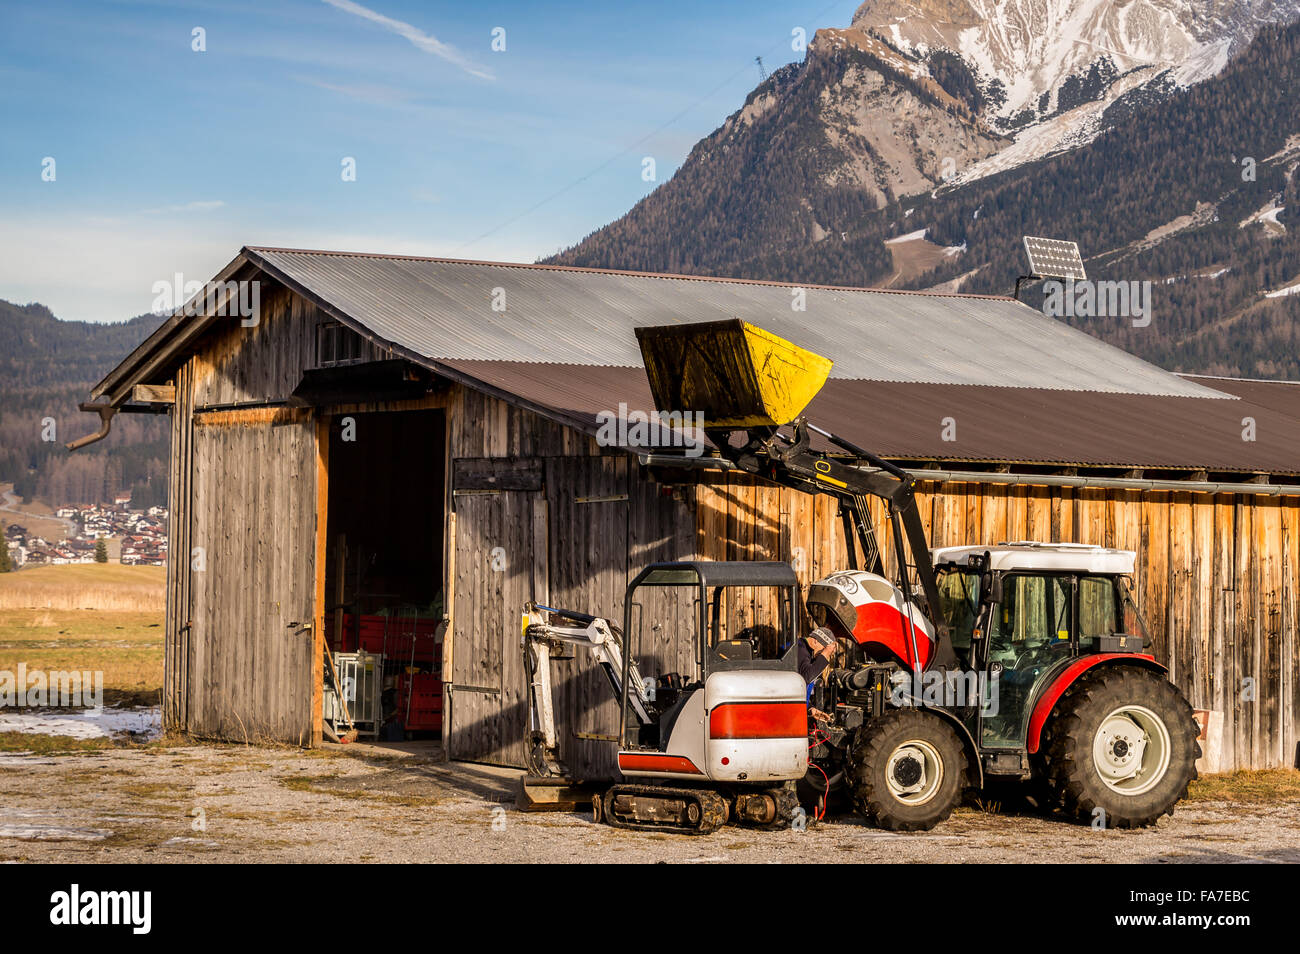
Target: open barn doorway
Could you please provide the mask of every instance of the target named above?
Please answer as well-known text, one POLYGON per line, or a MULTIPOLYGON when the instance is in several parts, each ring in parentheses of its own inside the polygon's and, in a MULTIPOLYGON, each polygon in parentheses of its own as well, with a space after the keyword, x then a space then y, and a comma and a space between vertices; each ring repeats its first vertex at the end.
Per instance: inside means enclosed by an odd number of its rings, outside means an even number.
POLYGON ((335 667, 324 672, 323 712, 327 727, 342 735, 351 720, 362 739, 389 742, 440 740, 443 724, 442 654, 445 625, 444 572, 446 421, 442 410, 336 414, 329 423, 325 585, 325 636, 335 667))

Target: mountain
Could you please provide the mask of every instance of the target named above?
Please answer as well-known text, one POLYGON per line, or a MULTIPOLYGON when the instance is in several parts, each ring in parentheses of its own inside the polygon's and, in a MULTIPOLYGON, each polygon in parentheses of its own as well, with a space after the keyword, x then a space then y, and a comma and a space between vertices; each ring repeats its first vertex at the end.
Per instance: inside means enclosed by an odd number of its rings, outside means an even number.
MULTIPOLYGON (((1300 259, 1300 198, 1296 173, 1300 155, 1300 28, 1251 24, 1252 39, 1214 76, 1187 87, 1173 82, 1144 96, 1120 97, 1105 107, 1106 123, 1070 149, 1050 149, 987 169, 1022 143, 1020 139, 985 157, 978 154, 1000 135, 979 81, 957 82, 953 68, 909 75, 837 36, 844 31, 821 31, 805 62, 788 67, 750 96, 772 98, 762 115, 740 136, 740 111, 697 147, 676 175, 618 220, 551 260, 577 265, 702 273, 792 281, 1008 293, 1026 266, 1020 238, 1027 233, 1079 240, 1091 278, 1153 282, 1155 321, 1143 328, 1117 319, 1067 318, 1085 330, 1174 370, 1300 379, 1300 259), (927 185, 886 189, 851 188, 843 154, 827 146, 845 138, 835 116, 794 104, 827 101, 857 67, 874 71, 887 95, 920 99, 927 78, 938 76, 948 94, 968 104, 968 114, 947 105, 938 107, 966 135, 981 175, 934 177, 927 185), (831 187, 826 168, 842 169, 831 187)), ((884 46, 902 59, 919 55, 901 32, 884 46)), ((1233 48, 1231 37, 1189 33, 1201 45, 1233 48)), ((894 115, 876 120, 883 128, 896 129, 906 119, 894 115)), ((1031 289, 1027 301, 1042 302, 1042 289, 1031 289)))
POLYGON ((165 474, 168 451, 164 421, 149 415, 117 415, 110 439, 69 454, 62 443, 96 429, 99 419, 76 410, 92 386, 160 324, 161 318, 149 314, 119 323, 61 321, 40 304, 17 305, 0 299, 0 377, 5 398, 0 404, 0 482, 12 482, 17 493, 27 499, 38 497, 53 505, 102 502, 122 491, 132 490, 134 505, 166 504, 165 474), (54 440, 46 440, 52 418, 54 440))
POLYGON ((890 256, 879 245, 861 246, 840 237, 867 213, 890 203, 900 195, 929 189, 942 182, 946 166, 955 168, 995 154, 1008 140, 988 128, 969 105, 882 42, 857 32, 818 30, 804 60, 775 71, 720 128, 696 145, 674 177, 637 205, 627 216, 552 259, 558 262, 618 261, 624 267, 646 270, 732 274, 736 269, 778 277, 785 266, 813 268, 848 280, 866 260, 879 269, 887 268, 890 256))

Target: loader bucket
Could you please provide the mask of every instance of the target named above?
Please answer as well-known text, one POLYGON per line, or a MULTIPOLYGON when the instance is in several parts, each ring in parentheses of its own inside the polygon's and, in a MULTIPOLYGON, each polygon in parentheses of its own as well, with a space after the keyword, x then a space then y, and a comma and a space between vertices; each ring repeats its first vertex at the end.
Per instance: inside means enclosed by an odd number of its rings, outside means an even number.
POLYGON ((797 418, 826 381, 833 362, 746 322, 735 318, 728 321, 636 328, 653 398, 659 411, 702 413, 705 427, 750 427, 787 424, 797 418))

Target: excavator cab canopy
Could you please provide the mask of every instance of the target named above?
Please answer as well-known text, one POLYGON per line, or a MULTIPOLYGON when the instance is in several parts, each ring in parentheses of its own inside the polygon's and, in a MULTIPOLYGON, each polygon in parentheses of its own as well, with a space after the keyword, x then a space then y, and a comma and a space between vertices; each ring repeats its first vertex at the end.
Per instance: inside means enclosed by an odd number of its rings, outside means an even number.
MULTIPOLYGON (((639 654, 637 621, 645 628, 658 623, 646 617, 637 592, 644 587, 680 589, 681 608, 693 607, 696 673, 672 674, 686 687, 702 684, 713 672, 751 670, 796 671, 800 620, 798 579, 790 564, 776 561, 689 561, 651 564, 630 582, 624 603, 622 704, 625 728, 636 725, 629 715, 629 672, 632 659, 639 654)), ((660 601, 645 601, 647 605, 665 605, 660 601)))

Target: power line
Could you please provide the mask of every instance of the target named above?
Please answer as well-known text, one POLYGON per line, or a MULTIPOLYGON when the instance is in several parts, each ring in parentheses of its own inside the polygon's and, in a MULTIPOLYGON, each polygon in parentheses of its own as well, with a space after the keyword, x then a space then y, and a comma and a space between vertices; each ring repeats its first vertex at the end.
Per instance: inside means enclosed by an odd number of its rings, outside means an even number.
MULTIPOLYGON (((532 213, 591 178, 674 124, 693 109, 710 99, 749 68, 747 64, 729 75, 699 99, 684 108, 658 127, 640 138, 578 178, 551 193, 533 205, 468 241, 456 247, 455 252, 459 252, 493 235, 532 213)), ((832 9, 841 6, 840 1, 829 5, 808 19, 815 22, 832 9)), ((769 53, 783 45, 784 40, 763 51, 769 53)))

